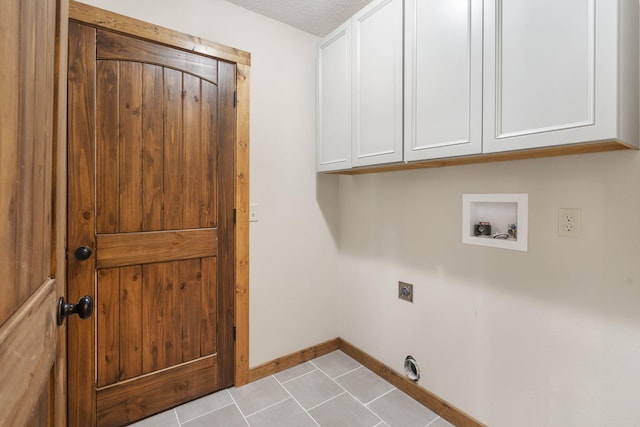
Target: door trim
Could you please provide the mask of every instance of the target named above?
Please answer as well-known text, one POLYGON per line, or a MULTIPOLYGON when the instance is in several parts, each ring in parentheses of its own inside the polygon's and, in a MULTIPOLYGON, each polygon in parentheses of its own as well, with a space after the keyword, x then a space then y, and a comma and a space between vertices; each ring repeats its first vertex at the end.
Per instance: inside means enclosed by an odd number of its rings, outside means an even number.
POLYGON ((250 53, 125 16, 74 1, 69 2, 69 19, 90 26, 114 31, 216 59, 222 59, 237 64, 236 85, 237 92, 235 157, 234 174, 236 221, 234 230, 235 242, 235 315, 234 324, 236 328, 234 383, 236 387, 249 383, 249 87, 250 53))
POLYGON ((131 36, 155 42, 179 49, 215 59, 220 59, 238 64, 250 65, 250 53, 173 30, 85 4, 71 0, 69 4, 69 15, 70 19, 93 27, 106 29, 131 36))
MULTIPOLYGON (((68 43, 68 16, 69 4, 68 0, 59 0, 57 4, 56 19, 56 42, 54 86, 54 142, 52 163, 53 167, 53 204, 52 209, 54 226, 52 272, 56 279, 56 296, 66 296, 66 257, 67 213, 66 209, 67 193, 67 97, 68 43)), ((67 327, 57 327, 57 345, 58 351, 55 364, 54 381, 55 386, 53 407, 54 417, 53 425, 57 427, 67 426, 67 327)))

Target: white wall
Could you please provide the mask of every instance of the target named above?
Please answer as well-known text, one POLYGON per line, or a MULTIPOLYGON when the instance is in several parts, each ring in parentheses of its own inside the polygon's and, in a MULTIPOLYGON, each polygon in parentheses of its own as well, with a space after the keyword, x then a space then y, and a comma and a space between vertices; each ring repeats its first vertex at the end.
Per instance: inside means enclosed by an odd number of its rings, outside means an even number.
POLYGON ((636 251, 640 244, 640 152, 619 152, 336 178, 314 173, 314 61, 317 38, 218 0, 90 0, 91 4, 251 52, 251 201, 260 204, 261 222, 251 224, 251 367, 339 335, 401 372, 405 355, 414 355, 423 369, 420 384, 490 426, 638 426, 640 407, 637 402, 640 372, 640 267, 636 251), (461 244, 461 203, 462 193, 521 192, 529 194, 529 249, 526 253, 461 244), (557 209, 561 207, 582 208, 582 238, 557 238, 557 209), (414 283, 415 299, 412 305, 397 299, 397 280, 414 283))
POLYGON ((403 359, 409 353, 419 361, 422 373, 421 385, 490 426, 637 426, 640 413, 638 386, 640 382, 640 267, 637 250, 640 245, 640 153, 631 151, 554 158, 347 177, 340 178, 340 246, 343 283, 340 335, 401 372, 403 359), (462 193, 529 193, 529 252, 521 252, 461 244, 462 193), (582 235, 579 240, 557 237, 557 209, 574 206, 582 210, 582 235), (413 305, 397 299, 397 280, 415 284, 413 305))
POLYGON ((333 314, 336 278, 337 248, 334 236, 337 232, 337 177, 317 176, 314 171, 315 151, 315 57, 318 38, 221 0, 84 0, 89 4, 247 51, 252 54, 251 77, 250 202, 259 204, 260 221, 250 225, 250 367, 338 336, 337 321, 333 314))

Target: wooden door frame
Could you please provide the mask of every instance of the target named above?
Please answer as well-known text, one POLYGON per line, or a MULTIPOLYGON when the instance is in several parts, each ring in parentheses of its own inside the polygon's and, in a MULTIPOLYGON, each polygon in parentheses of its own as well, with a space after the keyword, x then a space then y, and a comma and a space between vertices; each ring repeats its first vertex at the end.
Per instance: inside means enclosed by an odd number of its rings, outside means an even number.
POLYGON ((237 64, 236 85, 237 97, 234 178, 234 185, 236 220, 234 231, 235 241, 235 284, 235 314, 234 325, 236 329, 234 360, 234 385, 239 386, 249 383, 249 88, 250 54, 246 52, 128 17, 71 0, 69 6, 69 20, 147 40, 208 57, 237 64))

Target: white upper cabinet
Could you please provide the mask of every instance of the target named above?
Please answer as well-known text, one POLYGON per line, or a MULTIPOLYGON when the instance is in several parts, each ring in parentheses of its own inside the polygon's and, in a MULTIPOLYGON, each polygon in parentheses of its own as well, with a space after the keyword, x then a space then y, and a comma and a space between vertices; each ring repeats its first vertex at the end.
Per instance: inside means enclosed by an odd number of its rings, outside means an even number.
POLYGON ((317 100, 316 171, 328 171, 346 169, 351 168, 351 42, 351 25, 348 21, 325 38, 318 48, 318 86, 317 100))
POLYGON ((638 0, 494 0, 485 2, 484 123, 483 149, 485 153, 606 140, 616 140, 628 145, 637 145, 638 136, 638 0))
POLYGON ((640 2, 636 0, 375 0, 321 42, 319 51, 318 110, 318 171, 339 170, 384 164, 387 171, 418 167, 613 150, 623 148, 639 148, 640 81, 639 76, 640 2))
POLYGON ((475 154, 482 152, 482 39, 483 19, 482 0, 405 0, 405 23, 404 118, 405 124, 404 147, 404 160, 410 161, 475 154))
POLYGON ((384 0, 373 2, 351 18, 352 32, 353 83, 352 92, 353 131, 352 138, 352 166, 362 166, 402 161, 403 131, 402 105, 403 69, 402 65, 403 51, 403 17, 402 0, 384 0))
POLYGON ((318 62, 317 149, 316 171, 331 171, 348 169, 352 167, 373 165, 403 161, 403 129, 402 103, 403 73, 403 13, 402 0, 375 0, 325 38, 319 46, 318 62))

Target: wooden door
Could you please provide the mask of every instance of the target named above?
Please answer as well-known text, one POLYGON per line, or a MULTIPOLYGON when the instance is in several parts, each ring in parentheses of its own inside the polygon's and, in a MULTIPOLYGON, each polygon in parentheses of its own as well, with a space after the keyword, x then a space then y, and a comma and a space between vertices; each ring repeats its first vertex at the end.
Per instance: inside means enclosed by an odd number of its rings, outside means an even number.
POLYGON ((63 223, 54 219, 55 181, 54 176, 57 171, 54 161, 55 144, 64 145, 64 134, 57 135, 58 123, 64 121, 64 111, 56 110, 56 100, 65 94, 64 86, 57 86, 57 45, 66 46, 66 21, 63 30, 60 24, 66 16, 67 2, 54 0, 3 0, 0 15, 0 133, 0 408, 0 426, 44 426, 64 424, 64 411, 55 411, 64 399, 62 351, 63 329, 56 326, 57 297, 62 293, 63 271, 56 275, 56 266, 63 265, 54 251, 56 230, 63 230, 63 223))
POLYGON ((234 100, 236 65, 73 22, 69 26, 68 269, 69 298, 74 300, 86 294, 95 298, 95 322, 78 322, 69 325, 69 424, 76 426, 92 425, 107 426, 124 425, 233 384, 234 254, 233 234, 235 113, 234 100), (75 249, 82 246, 90 248, 92 254, 86 261, 74 257, 75 249))

